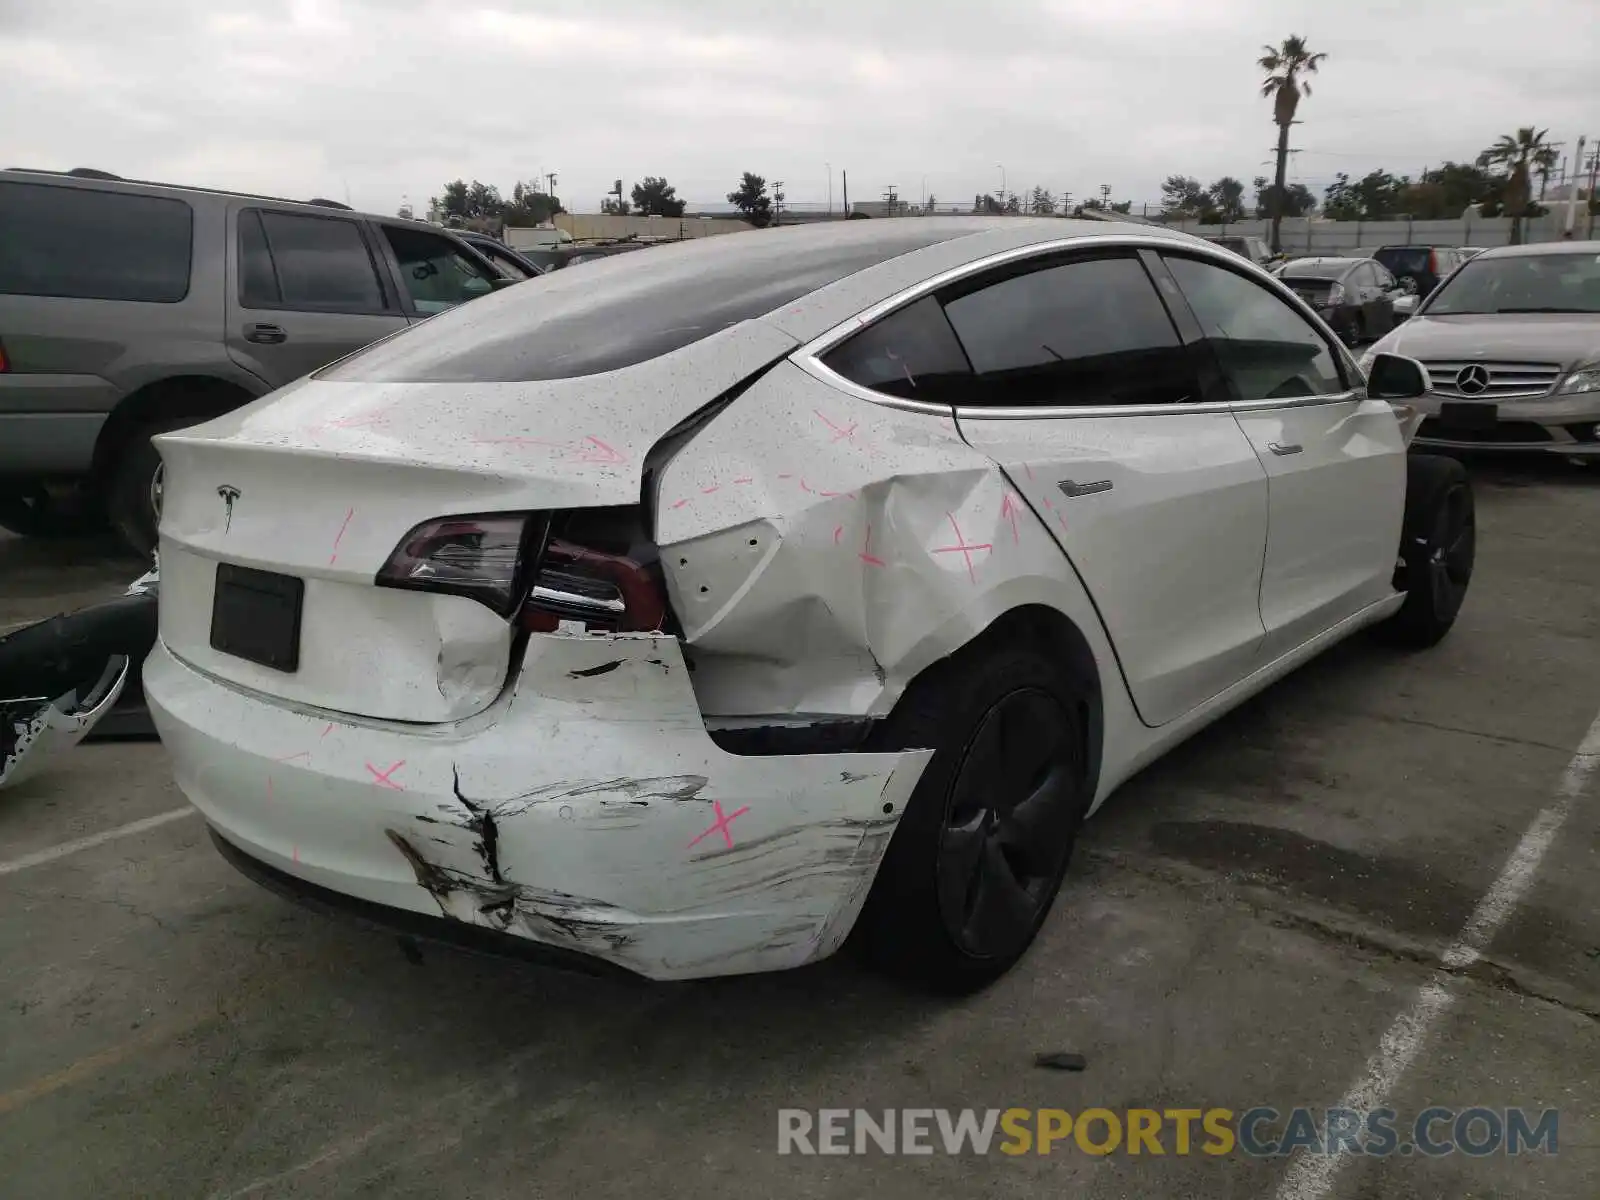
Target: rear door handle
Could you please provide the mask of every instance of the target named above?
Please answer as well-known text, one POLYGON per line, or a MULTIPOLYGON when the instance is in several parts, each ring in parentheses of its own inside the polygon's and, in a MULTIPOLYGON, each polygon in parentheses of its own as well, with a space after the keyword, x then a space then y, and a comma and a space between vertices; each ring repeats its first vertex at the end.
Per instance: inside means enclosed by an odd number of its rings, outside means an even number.
POLYGON ((1071 480, 1062 480, 1058 485, 1060 489, 1067 497, 1074 498, 1112 490, 1113 486, 1112 480, 1104 480, 1085 483, 1081 483, 1071 480))
POLYGON ((245 336, 246 340, 258 344, 279 344, 287 341, 287 333, 280 326, 273 324, 257 323, 246 326, 245 336))
POLYGON ((1285 456, 1298 454, 1303 451, 1303 446, 1299 444, 1282 444, 1275 442, 1268 442, 1268 448, 1274 455, 1285 456))

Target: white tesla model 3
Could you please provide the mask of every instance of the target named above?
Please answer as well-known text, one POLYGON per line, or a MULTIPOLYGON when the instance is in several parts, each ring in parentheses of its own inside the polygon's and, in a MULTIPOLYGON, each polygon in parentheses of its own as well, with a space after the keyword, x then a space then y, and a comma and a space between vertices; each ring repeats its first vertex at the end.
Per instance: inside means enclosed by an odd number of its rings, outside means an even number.
POLYGON ((617 967, 657 980, 794 967, 855 941, 875 962, 947 990, 980 987, 1020 958, 1048 914, 1081 821, 1128 776, 1241 700, 1365 625, 1414 645, 1433 644, 1453 623, 1473 568, 1473 497, 1458 463, 1406 454, 1424 374, 1412 360, 1380 355, 1365 378, 1328 327, 1269 275, 1232 253, 1152 227, 1053 220, 930 217, 811 225, 674 244, 543 277, 435 317, 220 419, 157 439, 165 464, 160 641, 144 672, 149 701, 181 785, 232 862, 268 886, 424 934, 617 967))

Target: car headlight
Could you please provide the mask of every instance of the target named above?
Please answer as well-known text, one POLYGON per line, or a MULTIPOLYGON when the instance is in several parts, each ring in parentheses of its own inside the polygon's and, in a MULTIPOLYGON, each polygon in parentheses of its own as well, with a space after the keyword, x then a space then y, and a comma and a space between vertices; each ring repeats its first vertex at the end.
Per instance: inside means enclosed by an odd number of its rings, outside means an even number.
POLYGON ((1580 394, 1600 392, 1600 364, 1593 364, 1581 368, 1568 375, 1558 389, 1558 394, 1580 394))

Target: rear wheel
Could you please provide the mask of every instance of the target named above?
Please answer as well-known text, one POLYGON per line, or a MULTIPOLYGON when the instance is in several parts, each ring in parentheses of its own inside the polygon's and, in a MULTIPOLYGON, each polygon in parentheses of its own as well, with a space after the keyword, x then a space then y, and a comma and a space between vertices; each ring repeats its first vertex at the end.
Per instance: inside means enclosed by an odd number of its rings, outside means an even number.
POLYGON ((875 966, 941 991, 960 993, 980 989, 1007 971, 1031 945, 1057 894, 1086 805, 1083 702, 1064 672, 1030 648, 1000 644, 978 659, 959 657, 914 685, 879 732, 875 748, 933 747, 935 751, 902 817, 854 934, 854 942, 875 966))
POLYGON ((200 415, 151 423, 134 429, 124 444, 109 478, 106 491, 107 516, 124 543, 144 558, 156 548, 163 475, 159 453, 151 441, 155 436, 197 424, 208 418, 200 415))
POLYGON ((1406 592, 1404 605, 1377 630, 1392 643, 1419 649, 1437 645, 1453 626, 1468 590, 1475 561, 1475 503, 1466 470, 1458 460, 1432 455, 1409 456, 1406 507, 1396 585, 1406 592))

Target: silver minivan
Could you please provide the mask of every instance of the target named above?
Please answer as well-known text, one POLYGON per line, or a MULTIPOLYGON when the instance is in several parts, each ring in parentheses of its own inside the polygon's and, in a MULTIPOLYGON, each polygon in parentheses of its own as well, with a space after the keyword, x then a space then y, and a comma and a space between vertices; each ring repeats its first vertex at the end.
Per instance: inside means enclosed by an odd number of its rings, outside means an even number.
POLYGON ((0 526, 35 537, 74 532, 105 515, 133 548, 145 553, 154 545, 160 464, 150 437, 216 417, 388 334, 514 281, 455 235, 424 223, 358 213, 329 201, 297 202, 229 192, 125 180, 96 171, 62 172, 0 171, 0 476, 0 526))

